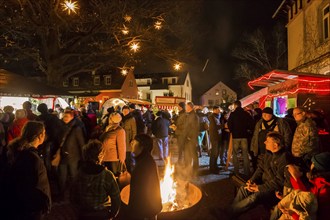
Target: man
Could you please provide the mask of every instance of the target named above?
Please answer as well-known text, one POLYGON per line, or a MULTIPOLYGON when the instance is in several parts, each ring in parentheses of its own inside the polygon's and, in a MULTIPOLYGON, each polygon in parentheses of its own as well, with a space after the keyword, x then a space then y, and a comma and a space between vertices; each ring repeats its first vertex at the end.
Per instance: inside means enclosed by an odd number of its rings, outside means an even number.
MULTIPOLYGON (((211 146, 210 165, 210 172, 213 173, 217 174, 219 173, 219 169, 217 165, 217 159, 219 155, 220 144, 221 138, 221 131, 222 127, 220 121, 220 107, 218 106, 214 106, 213 108, 213 112, 209 117, 210 124, 209 131, 211 146)), ((224 158, 219 158, 221 159, 221 163, 224 163, 224 158)))
POLYGON ((297 126, 293 137, 292 148, 292 154, 294 158, 296 164, 302 167, 303 169, 308 170, 312 156, 318 153, 319 144, 319 140, 318 131, 315 122, 311 119, 306 117, 306 110, 301 107, 296 107, 293 111, 293 115, 296 122, 297 122, 297 126))
POLYGON ((265 142, 267 133, 274 131, 279 132, 283 137, 284 143, 283 143, 288 152, 290 148, 292 140, 292 133, 289 124, 284 119, 276 117, 273 113, 273 109, 269 107, 265 107, 262 111, 262 117, 257 123, 255 127, 254 132, 251 143, 251 150, 253 153, 254 159, 252 160, 253 164, 253 167, 256 168, 257 164, 257 157, 266 153, 266 150, 264 142, 265 142))
POLYGON ((64 130, 61 141, 61 158, 60 163, 58 169, 59 176, 60 196, 64 196, 64 193, 66 189, 68 179, 71 180, 75 179, 78 173, 78 164, 82 157, 82 149, 85 143, 85 140, 82 128, 78 125, 77 120, 79 119, 74 118, 74 112, 71 110, 66 110, 63 115, 63 121, 65 125, 64 130))
POLYGON ((169 122, 169 121, 163 117, 163 113, 162 111, 158 111, 156 115, 157 117, 157 119, 152 122, 152 133, 154 134, 156 143, 158 147, 159 151, 159 159, 165 161, 169 154, 168 136, 169 122))
POLYGON ((132 115, 130 111, 130 107, 128 106, 124 106, 122 109, 123 116, 122 123, 122 127, 125 131, 126 135, 126 161, 125 161, 127 168, 128 172, 130 172, 131 174, 133 164, 134 162, 132 157, 131 156, 131 141, 133 140, 137 133, 137 127, 135 119, 132 115))
POLYGON ((25 101, 22 106, 23 106, 23 110, 24 108, 27 114, 27 119, 30 120, 35 120, 37 117, 38 116, 34 114, 31 109, 32 109, 32 103, 28 101, 25 101))
POLYGON ((184 132, 185 123, 186 117, 185 104, 184 102, 180 102, 178 105, 179 114, 175 120, 175 134, 177 139, 178 149, 178 162, 181 163, 183 162, 184 142, 185 142, 183 134, 184 132))
MULTIPOLYGON (((236 219, 242 214, 247 211, 255 207, 259 204, 265 204, 270 207, 274 206, 279 201, 274 193, 277 191, 282 191, 285 182, 284 171, 287 164, 287 154, 283 145, 282 146, 283 137, 277 132, 269 132, 265 142, 266 150, 271 152, 266 154, 260 161, 257 169, 251 178, 247 181, 246 186, 241 186, 231 206, 228 211, 227 211, 231 218, 236 219)), ((215 213, 218 215, 221 213, 215 213)))
POLYGON ((248 139, 248 135, 249 137, 248 131, 253 129, 254 124, 253 119, 250 114, 245 111, 241 106, 241 101, 235 101, 233 105, 234 109, 230 115, 228 121, 228 127, 232 135, 233 141, 232 139, 233 151, 233 158, 234 170, 235 174, 239 174, 239 164, 237 155, 241 147, 244 163, 244 173, 247 177, 250 176, 250 165, 249 156, 248 139))
POLYGON ((196 148, 197 146, 199 130, 199 119, 195 111, 194 110, 194 105, 191 101, 186 104, 186 117, 184 130, 183 134, 184 138, 184 144, 185 148, 184 153, 184 159, 186 168, 188 168, 187 173, 190 174, 195 175, 197 172, 199 164, 198 161, 198 157, 196 148), (193 169, 190 171, 191 167, 193 169))

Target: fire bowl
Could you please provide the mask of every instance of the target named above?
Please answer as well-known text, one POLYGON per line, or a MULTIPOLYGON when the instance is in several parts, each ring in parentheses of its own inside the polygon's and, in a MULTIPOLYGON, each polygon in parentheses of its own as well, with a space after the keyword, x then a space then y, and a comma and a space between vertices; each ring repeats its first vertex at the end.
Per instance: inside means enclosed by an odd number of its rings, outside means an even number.
MULTIPOLYGON (((162 212, 158 214, 158 219, 187 219, 187 217, 191 216, 191 214, 195 212, 198 206, 198 205, 202 198, 202 193, 200 189, 195 185, 191 183, 188 183, 187 192, 187 199, 186 197, 187 204, 182 208, 177 210, 169 211, 162 211, 162 212)), ((124 205, 128 205, 130 190, 130 185, 128 185, 122 189, 120 194, 122 202, 124 205)))

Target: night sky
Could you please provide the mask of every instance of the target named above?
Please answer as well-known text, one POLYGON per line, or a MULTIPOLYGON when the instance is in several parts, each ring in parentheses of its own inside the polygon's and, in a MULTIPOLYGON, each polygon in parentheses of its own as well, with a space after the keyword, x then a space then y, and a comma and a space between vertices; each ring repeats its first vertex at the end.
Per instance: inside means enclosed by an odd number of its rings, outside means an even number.
POLYGON ((270 29, 278 21, 271 18, 272 16, 282 1, 283 0, 204 0, 204 6, 201 10, 200 24, 197 28, 196 32, 195 54, 198 58, 196 64, 189 64, 189 70, 191 74, 193 86, 193 95, 195 99, 214 85, 221 80, 235 91, 239 91, 238 83, 233 80, 233 74, 234 63, 231 56, 231 52, 243 32, 251 32, 259 27, 270 29), (207 59, 209 59, 208 65, 203 73, 202 70, 207 59), (204 33, 199 36, 198 33, 204 33))

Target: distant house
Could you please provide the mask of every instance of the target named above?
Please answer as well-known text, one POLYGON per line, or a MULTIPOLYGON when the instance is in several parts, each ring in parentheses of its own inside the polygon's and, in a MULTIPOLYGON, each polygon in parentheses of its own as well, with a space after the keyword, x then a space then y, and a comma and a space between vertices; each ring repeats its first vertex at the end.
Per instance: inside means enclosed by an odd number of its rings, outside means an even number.
POLYGON ((118 71, 112 71, 107 73, 103 72, 98 73, 86 73, 78 74, 67 79, 63 81, 62 86, 68 91, 81 99, 92 101, 96 101, 102 103, 111 98, 117 98, 138 99, 138 91, 133 71, 128 71, 127 75, 123 75, 118 71))
POLYGON ((152 103, 156 104, 156 97, 172 97, 183 98, 186 100, 192 100, 192 87, 189 72, 168 72, 166 73, 147 73, 135 74, 136 82, 138 89, 139 99, 151 101, 152 103))
POLYGON ((210 106, 219 105, 223 103, 226 103, 235 101, 237 99, 237 95, 236 92, 235 92, 222 82, 221 81, 219 82, 204 93, 201 97, 201 104, 204 106, 210 106))
POLYGON ((285 15, 287 16, 288 55, 288 71, 311 73, 317 74, 330 75, 330 0, 284 0, 280 5, 274 14, 273 18, 285 15))

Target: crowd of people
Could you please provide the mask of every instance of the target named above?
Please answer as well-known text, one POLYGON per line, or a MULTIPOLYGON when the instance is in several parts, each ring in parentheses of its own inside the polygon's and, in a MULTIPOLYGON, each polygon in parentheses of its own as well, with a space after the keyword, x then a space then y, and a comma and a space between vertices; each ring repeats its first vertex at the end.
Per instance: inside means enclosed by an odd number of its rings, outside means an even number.
POLYGON ((299 107, 289 110, 285 118, 276 117, 272 108, 256 109, 243 109, 239 101, 234 102, 231 109, 225 110, 216 105, 210 109, 197 107, 191 102, 177 104, 178 112, 154 109, 149 106, 140 109, 132 103, 124 106, 114 106, 106 109, 107 113, 98 119, 96 114, 91 108, 83 106, 77 109, 71 106, 63 110, 58 104, 52 110, 44 102, 37 106, 37 112, 33 113, 31 103, 27 101, 22 104, 22 109, 15 109, 11 106, 6 106, 0 114, 0 173, 1 205, 13 219, 42 219, 49 211, 53 203, 60 203, 69 200, 65 195, 70 195, 69 201, 76 207, 80 219, 105 219, 114 218, 119 213, 127 219, 155 219, 162 208, 157 167, 151 152, 155 146, 158 153, 158 160, 165 161, 171 154, 169 144, 172 137, 176 138, 178 153, 177 166, 183 170, 186 178, 194 178, 198 175, 199 160, 204 150, 209 155, 209 172, 217 175, 230 163, 229 143, 232 142, 232 158, 235 174, 240 175, 240 157, 243 161, 243 173, 248 180, 246 186, 240 188, 232 205, 226 212, 231 217, 235 218, 260 203, 274 206, 278 203, 271 219, 278 219, 285 215, 296 217, 307 213, 297 211, 300 204, 288 204, 287 198, 307 195, 296 191, 311 192, 308 196, 313 212, 307 214, 316 216, 316 210, 320 213, 327 206, 314 204, 320 199, 329 203, 329 178, 323 174, 330 171, 330 157, 328 153, 319 154, 319 129, 330 130, 327 122, 299 107), (129 206, 121 210, 118 179, 124 168, 132 175, 129 206), (316 180, 316 189, 304 185, 309 181, 316 180), (316 193, 321 181, 323 185, 322 194, 316 193), (308 179, 305 174, 313 173, 308 179), (59 159, 58 163, 54 164, 55 159, 59 159))

